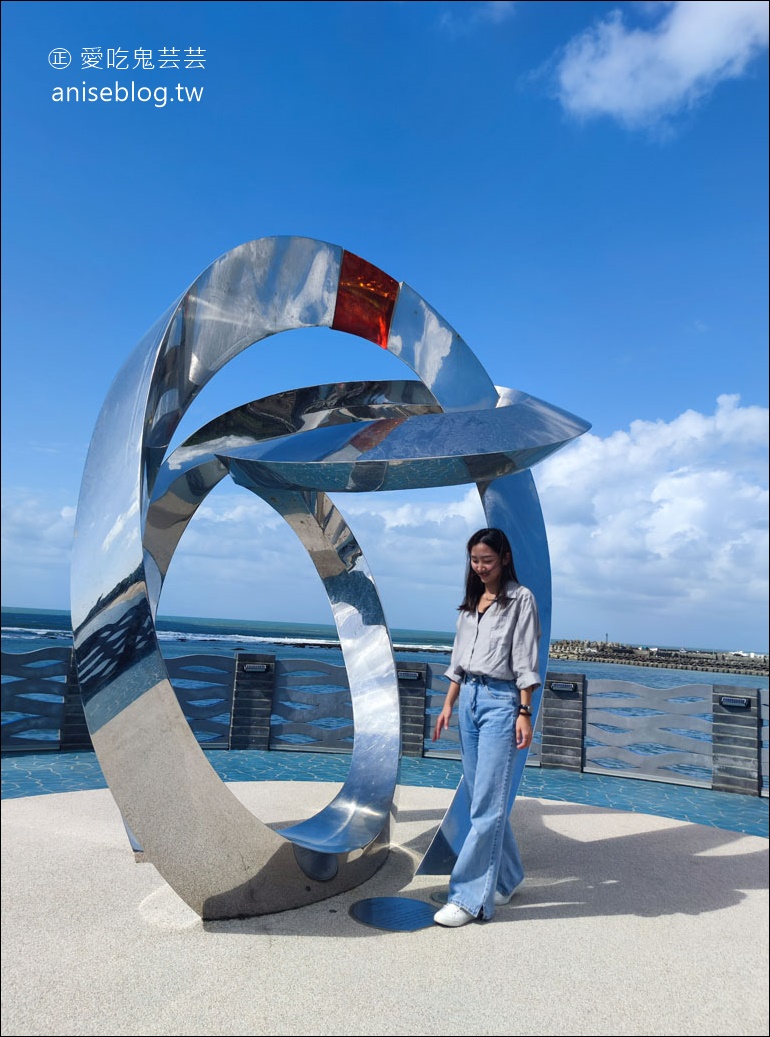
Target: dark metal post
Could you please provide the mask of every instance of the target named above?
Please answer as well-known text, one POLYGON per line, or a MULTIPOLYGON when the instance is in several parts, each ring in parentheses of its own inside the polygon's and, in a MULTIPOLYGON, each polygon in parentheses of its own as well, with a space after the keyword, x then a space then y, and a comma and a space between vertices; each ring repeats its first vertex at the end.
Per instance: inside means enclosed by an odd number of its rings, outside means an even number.
POLYGON ((64 698, 64 709, 60 737, 60 751, 75 751, 79 750, 92 751, 93 747, 85 716, 75 662, 74 650, 71 650, 67 674, 64 698))
POLYGON ((401 725, 402 756, 423 756, 426 698, 427 672, 427 664, 411 663, 397 663, 401 725))
POLYGON ((269 744, 275 673, 275 659, 274 655, 239 652, 236 655, 236 666, 230 730, 229 748, 268 750, 269 744))
POLYGON ((713 685, 712 692, 713 731, 712 736, 712 789, 756 796, 760 791, 761 776, 760 771, 761 727, 758 690, 726 685, 713 685))
POLYGON ((582 771, 585 719, 585 674, 572 674, 547 673, 541 704, 542 727, 541 766, 582 771))

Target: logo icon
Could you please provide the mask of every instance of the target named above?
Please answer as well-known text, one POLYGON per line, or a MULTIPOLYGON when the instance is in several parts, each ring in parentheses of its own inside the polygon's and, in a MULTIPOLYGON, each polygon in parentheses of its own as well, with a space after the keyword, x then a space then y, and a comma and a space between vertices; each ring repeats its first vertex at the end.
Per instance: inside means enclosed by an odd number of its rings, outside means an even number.
POLYGON ((55 48, 48 54, 48 61, 51 66, 56 69, 66 69, 70 64, 72 59, 69 51, 64 48, 55 48))

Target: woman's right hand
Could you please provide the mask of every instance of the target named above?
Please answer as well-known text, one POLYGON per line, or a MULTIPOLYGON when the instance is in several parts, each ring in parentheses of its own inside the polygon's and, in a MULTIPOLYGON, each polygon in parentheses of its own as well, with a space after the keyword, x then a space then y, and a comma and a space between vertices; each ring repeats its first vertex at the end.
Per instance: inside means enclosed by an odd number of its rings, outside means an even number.
POLYGON ((444 705, 444 706, 436 721, 432 737, 433 742, 438 740, 443 730, 448 730, 453 710, 451 705, 444 705))

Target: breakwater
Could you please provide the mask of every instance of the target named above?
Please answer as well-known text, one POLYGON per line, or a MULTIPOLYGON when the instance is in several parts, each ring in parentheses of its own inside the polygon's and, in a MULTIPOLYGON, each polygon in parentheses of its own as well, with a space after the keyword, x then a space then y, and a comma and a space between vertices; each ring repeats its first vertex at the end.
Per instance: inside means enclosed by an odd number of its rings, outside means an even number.
POLYGON ((710 671, 768 678, 768 656, 755 653, 718 652, 702 650, 663 648, 651 646, 634 646, 621 643, 567 640, 556 640, 551 642, 549 655, 551 659, 555 659, 587 663, 609 663, 694 671, 710 671))

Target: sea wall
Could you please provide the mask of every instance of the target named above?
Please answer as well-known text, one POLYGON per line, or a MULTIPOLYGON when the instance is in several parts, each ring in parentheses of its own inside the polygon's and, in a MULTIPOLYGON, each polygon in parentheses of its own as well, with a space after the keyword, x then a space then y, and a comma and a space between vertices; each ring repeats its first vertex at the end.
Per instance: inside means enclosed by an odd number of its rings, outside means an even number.
POLYGON ((769 656, 754 653, 713 652, 626 645, 621 643, 565 640, 551 641, 549 658, 576 662, 609 663, 704 672, 729 673, 748 676, 768 677, 769 669, 769 656))

